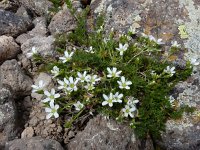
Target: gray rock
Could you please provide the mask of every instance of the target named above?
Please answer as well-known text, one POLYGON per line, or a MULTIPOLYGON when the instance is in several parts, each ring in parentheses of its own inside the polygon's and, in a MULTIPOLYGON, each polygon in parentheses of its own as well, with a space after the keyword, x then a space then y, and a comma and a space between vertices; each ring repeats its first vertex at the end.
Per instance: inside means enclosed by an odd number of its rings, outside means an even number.
POLYGON ((21 44, 25 43, 27 40, 37 36, 46 36, 47 34, 47 23, 45 18, 43 17, 38 17, 34 19, 33 22, 33 23, 35 27, 30 31, 26 33, 19 35, 16 39, 17 42, 21 44))
POLYGON ((30 35, 34 37, 37 36, 46 36, 48 31, 47 30, 47 23, 45 18, 43 17, 38 17, 34 19, 33 22, 35 24, 35 28, 29 32, 27 33, 30 35))
POLYGON ((197 73, 184 82, 177 84, 173 94, 173 96, 177 102, 180 106, 184 106, 187 105, 191 107, 195 107, 197 109, 194 113, 190 114, 188 114, 184 113, 182 119, 174 120, 171 119, 167 121, 166 126, 166 132, 162 134, 162 142, 160 141, 157 142, 164 148, 166 147, 169 149, 185 150, 189 149, 193 150, 200 149, 199 143, 200 135, 200 124, 199 119, 200 101, 199 96, 200 98, 200 88, 199 84, 200 80, 200 74, 198 73, 197 73))
POLYGON ((26 57, 26 56, 22 54, 18 54, 17 56, 18 60, 18 63, 22 69, 29 70, 30 69, 32 65, 31 64, 31 60, 26 57))
POLYGON ((20 46, 17 45, 14 40, 13 37, 1 36, 0 37, 0 64, 2 64, 5 60, 12 59, 16 57, 19 52, 20 54, 20 46))
POLYGON ((11 90, 7 87, 5 86, 0 88, 0 103, 1 101, 0 108, 0 145, 4 145, 6 141, 11 140, 15 137, 17 132, 16 127, 16 117, 17 117, 15 104, 14 104, 11 90))
POLYGON ((20 97, 28 95, 30 95, 31 91, 31 88, 32 82, 31 78, 24 74, 24 73, 20 67, 15 59, 11 60, 9 60, 4 62, 0 67, 0 79, 1 83, 7 85, 11 87, 14 93, 13 93, 15 97, 20 97))
POLYGON ((26 10, 26 8, 22 6, 21 7, 20 6, 15 14, 22 17, 31 19, 31 18, 26 10))
POLYGON ((48 27, 48 28, 51 33, 51 34, 56 35, 54 34, 66 33, 72 30, 76 27, 76 22, 74 18, 71 14, 68 8, 66 7, 64 7, 62 11, 61 9, 52 19, 48 27))
POLYGON ((64 150, 61 145, 57 141, 49 139, 45 139, 38 137, 31 137, 33 138, 17 139, 16 139, 7 143, 6 146, 5 150, 14 150, 18 149, 21 150, 64 150))
POLYGON ((38 36, 33 38, 32 38, 28 40, 24 43, 21 46, 22 53, 27 56, 27 53, 30 53, 32 49, 32 47, 35 47, 37 51, 40 55, 44 57, 48 56, 52 56, 54 53, 54 38, 53 36, 43 37, 38 36))
POLYGON ((33 14, 42 15, 47 15, 49 10, 49 9, 53 7, 53 5, 50 1, 46 0, 13 0, 20 3, 20 5, 21 5, 30 10, 33 14))
POLYGON ((24 33, 20 35, 16 38, 16 42, 22 45, 24 43, 29 39, 34 38, 32 36, 26 33, 24 33))
MULTIPOLYGON (((77 134, 75 138, 68 144, 68 149, 71 150, 91 150, 95 149, 102 150, 138 150, 141 145, 140 141, 136 138, 133 132, 128 126, 121 124, 116 123, 116 121, 112 120, 108 120, 104 117, 98 116, 97 117, 89 121, 89 122, 83 131, 77 134)), ((143 150, 153 150, 153 147, 152 142, 147 142, 147 140, 143 146, 143 150), (145 144, 149 143, 148 144, 148 145, 145 144)))
POLYGON ((20 34, 25 32, 31 28, 32 28, 32 23, 30 19, 25 18, 18 16, 11 12, 3 10, 0 9, 0 35, 7 35, 15 37, 20 34))
POLYGON ((47 30, 47 26, 46 19, 43 17, 38 17, 34 19, 33 22, 35 26, 32 30, 27 33, 22 34, 17 37, 16 40, 16 41, 22 45, 24 43, 28 40, 34 37, 39 36, 46 37, 48 31, 47 30))
POLYGON ((21 138, 23 139, 24 138, 29 138, 33 137, 34 133, 34 131, 32 127, 28 127, 26 128, 25 128, 21 134, 21 138))
POLYGON ((6 102, 10 101, 11 97, 12 97, 12 93, 10 89, 9 88, 8 86, 6 89, 5 85, 3 88, 3 85, 0 85, 1 89, 0 90, 0 105, 2 105, 6 102))

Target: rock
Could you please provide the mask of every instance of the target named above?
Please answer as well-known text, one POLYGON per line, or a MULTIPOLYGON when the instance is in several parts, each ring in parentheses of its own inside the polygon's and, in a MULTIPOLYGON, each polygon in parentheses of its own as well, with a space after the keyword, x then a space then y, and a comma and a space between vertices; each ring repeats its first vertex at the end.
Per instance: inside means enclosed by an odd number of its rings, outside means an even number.
POLYGON ((26 57, 26 56, 22 54, 18 54, 17 59, 18 57, 18 63, 21 67, 22 69, 29 70, 31 67, 31 60, 26 57))
POLYGON ((75 19, 71 14, 68 8, 65 6, 62 11, 61 9, 52 19, 48 27, 48 28, 51 33, 51 34, 55 35, 57 34, 66 33, 74 29, 75 29, 76 25, 76 23, 75 19))
POLYGON ((21 136, 22 140, 24 138, 29 138, 33 137, 34 133, 34 131, 32 127, 27 127, 27 129, 26 127, 22 133, 21 132, 21 136))
POLYGON ((31 91, 31 88, 32 82, 31 78, 24 74, 22 70, 15 59, 11 60, 9 60, 4 62, 0 67, 0 71, 1 77, 0 75, 0 80, 2 83, 3 84, 10 86, 12 88, 14 96, 19 98, 20 97, 27 96, 25 95, 30 95, 31 91))
POLYGON ((15 137, 17 132, 16 127, 16 118, 17 116, 16 111, 16 107, 13 101, 12 92, 9 87, 4 86, 0 88, 0 103, 1 101, 0 108, 0 145, 4 145, 6 141, 11 140, 15 137))
MULTIPOLYGON (((44 83, 44 88, 42 89, 46 90, 49 90, 53 87, 54 83, 53 85, 53 81, 51 77, 51 76, 45 73, 40 73, 38 77, 34 79, 34 84, 38 85, 40 80, 42 80, 44 83)), ((31 96, 36 99, 40 101, 41 100, 42 100, 43 95, 42 94, 32 93, 31 96)))
POLYGON ((45 139, 38 137, 31 137, 33 138, 17 139, 16 139, 7 143, 5 147, 5 150, 18 150, 16 149, 21 150, 64 150, 61 145, 57 141, 49 139, 45 139))
POLYGON ((16 42, 22 45, 24 43, 29 39, 34 38, 32 36, 26 33, 24 33, 20 35, 16 38, 16 42))
POLYGON ((24 43, 21 46, 22 53, 27 56, 27 53, 31 53, 32 49, 32 47, 35 47, 37 51, 40 55, 44 57, 49 56, 53 56, 54 52, 54 40, 55 40, 53 36, 43 37, 38 37, 40 36, 36 37, 35 37, 28 40, 24 43))
MULTIPOLYGON (((141 145, 141 143, 140 142, 135 136, 133 132, 128 126, 121 124, 116 123, 116 121, 112 120, 108 120, 104 117, 98 116, 97 117, 89 121, 89 122, 83 131, 77 134, 75 138, 68 144, 68 149, 71 150, 90 150, 94 149, 103 150, 138 150, 141 145)), ((143 150, 153 150, 153 146, 151 141, 148 145, 142 145, 143 146, 143 150)), ((144 143, 148 143, 147 141, 144 143)))
POLYGON ((191 107, 195 107, 197 109, 194 113, 190 114, 184 113, 183 117, 181 119, 177 120, 173 120, 171 119, 167 121, 166 126, 166 132, 162 134, 162 142, 160 141, 156 141, 164 148, 181 150, 184 149, 192 149, 197 150, 195 149, 200 149, 199 143, 200 135, 200 122, 199 118, 200 106, 200 99, 199 101, 200 93, 200 86, 199 88, 200 74, 198 73, 197 73, 184 82, 177 84, 174 90, 174 92, 173 96, 181 107, 186 105, 191 107))
POLYGON ((45 18, 43 17, 37 17, 39 18, 35 18, 33 21, 34 25, 35 23, 35 28, 29 32, 27 33, 31 36, 34 37, 39 36, 43 36, 43 37, 47 36, 47 31, 48 33, 47 28, 47 23, 45 18))
POLYGON ((18 7, 18 3, 14 3, 13 1, 7 0, 1 0, 0 3, 0 9, 8 10, 14 12, 16 11, 18 7))
POLYGON ((16 41, 22 45, 24 43, 28 40, 34 37, 39 36, 46 37, 48 31, 47 30, 47 23, 45 18, 43 17, 38 17, 34 19, 33 22, 35 26, 32 30, 25 34, 23 34, 19 35, 16 39, 16 41))
POLYGON ((31 18, 26 10, 26 8, 22 6, 21 7, 20 6, 15 14, 18 16, 22 16, 21 17, 32 19, 31 18))
POLYGON ((47 15, 49 11, 50 8, 53 8, 53 4, 48 0, 33 0, 35 1, 29 0, 12 0, 18 2, 27 9, 28 9, 34 14, 42 16, 43 15, 47 15))
POLYGON ((17 45, 14 40, 13 37, 4 36, 0 36, 0 64, 2 64, 5 60, 12 59, 16 57, 19 52, 20 54, 20 46, 17 45))
POLYGON ((11 12, 3 10, 0 9, 0 35, 6 35, 15 37, 19 35, 20 34, 25 32, 31 28, 32 28, 32 23, 30 19, 18 16, 11 12))
POLYGON ((16 40, 16 41, 22 45, 24 43, 28 40, 34 37, 39 36, 46 37, 47 33, 47 26, 46 19, 43 17, 38 17, 34 19, 33 22, 35 26, 32 30, 27 33, 22 34, 17 37, 16 40))

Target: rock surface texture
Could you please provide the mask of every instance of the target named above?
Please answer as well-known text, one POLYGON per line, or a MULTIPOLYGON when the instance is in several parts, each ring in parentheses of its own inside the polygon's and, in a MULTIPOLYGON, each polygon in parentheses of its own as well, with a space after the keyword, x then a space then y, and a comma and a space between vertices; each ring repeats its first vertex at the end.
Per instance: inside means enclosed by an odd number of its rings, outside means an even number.
POLYGON ((18 54, 20 53, 20 46, 16 44, 13 38, 13 37, 4 36, 0 36, 0 64, 4 62, 6 60, 15 58, 17 55, 18 54))
MULTIPOLYGON (((116 121, 106 119, 106 118, 101 116, 97 116, 97 117, 89 121, 89 122, 84 130, 76 135, 75 139, 74 139, 69 143, 68 148, 70 150, 92 150, 96 149, 101 150, 137 150, 141 147, 141 143, 140 142, 135 136, 133 132, 128 126, 116 123, 116 121)), ((143 145, 143 150, 153 150, 153 146, 152 142, 147 140, 143 145)))
POLYGON ((34 14, 39 15, 47 15, 49 11, 49 9, 53 7, 53 5, 50 1, 46 0, 15 0, 13 1, 20 4, 18 5, 22 5, 23 6, 29 10, 34 14))
POLYGON ((30 19, 18 16, 11 12, 0 9, 0 35, 6 35, 15 37, 22 33, 26 32, 26 31, 32 27, 32 23, 30 19))
POLYGON ((6 85, 12 88, 14 96, 15 97, 22 97, 28 95, 30 95, 31 91, 32 80, 29 76, 25 75, 23 71, 20 67, 15 59, 11 60, 9 60, 4 62, 0 67, 0 78, 1 84, 6 85))
POLYGON ((2 147, 3 147, 6 141, 11 140, 16 136, 17 131, 15 127, 16 127, 16 118, 17 116, 15 103, 14 103, 12 95, 12 91, 8 87, 4 86, 2 87, 0 87, 0 150, 2 145, 2 147))
POLYGON ((44 139, 39 137, 35 137, 31 138, 21 139, 16 139, 7 143, 5 149, 6 150, 64 150, 61 145, 57 141, 53 140, 44 139))
POLYGON ((54 38, 53 36, 43 37, 35 36, 37 37, 32 38, 28 40, 24 43, 21 46, 22 53, 27 56, 28 53, 31 53, 33 47, 35 47, 35 48, 40 55, 44 57, 49 56, 53 56, 54 50, 54 38))
POLYGON ((55 35, 56 34, 66 33, 74 29, 76 26, 74 17, 72 16, 69 10, 70 9, 65 8, 64 9, 59 11, 52 19, 48 27, 49 31, 50 29, 51 34, 55 35))

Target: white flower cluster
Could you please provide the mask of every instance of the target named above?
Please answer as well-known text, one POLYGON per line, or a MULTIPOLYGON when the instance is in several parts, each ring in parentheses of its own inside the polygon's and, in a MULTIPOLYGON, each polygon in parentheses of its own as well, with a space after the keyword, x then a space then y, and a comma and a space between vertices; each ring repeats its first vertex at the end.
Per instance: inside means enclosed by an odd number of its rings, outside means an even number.
MULTIPOLYGON (((124 89, 129 90, 132 83, 131 81, 126 80, 124 76, 122 76, 120 77, 120 73, 121 75, 122 71, 118 71, 116 67, 110 68, 108 66, 107 70, 108 72, 107 77, 110 78, 119 78, 122 80, 117 81, 118 84, 120 89, 124 89)), ((113 106, 113 103, 122 103, 123 96, 124 96, 123 94, 118 92, 114 93, 110 92, 109 95, 103 94, 104 101, 102 103, 103 106, 108 105, 111 107, 113 106)), ((133 118, 134 117, 133 112, 137 110, 135 104, 140 101, 136 100, 134 100, 130 98, 126 105, 125 104, 125 108, 122 109, 123 115, 123 116, 128 117, 128 115, 133 118)))
MULTIPOLYGON (((87 91, 91 91, 95 89, 95 84, 102 79, 97 75, 91 74, 87 74, 87 71, 82 72, 84 73, 78 72, 77 73, 77 77, 75 77, 75 78, 71 76, 68 78, 64 78, 63 80, 59 80, 57 81, 59 85, 58 88, 59 90, 63 90, 67 96, 68 95, 72 92, 75 91, 77 91, 80 86, 81 90, 83 88, 87 90, 87 91)), ((51 72, 54 76, 55 77, 61 73, 59 73, 60 69, 56 66, 55 65, 51 71, 51 72)), ((84 106, 79 100, 78 102, 74 104, 76 110, 80 111, 84 106)))
POLYGON ((175 74, 176 70, 175 72, 175 67, 173 67, 167 66, 165 70, 164 68, 164 73, 169 74, 170 78, 171 77, 175 74))
POLYGON ((134 98, 135 97, 131 97, 127 99, 129 100, 128 101, 126 105, 125 104, 125 108, 122 109, 122 113, 123 112, 125 117, 131 116, 129 117, 133 118, 134 116, 134 112, 137 110, 136 105, 136 104, 140 101, 134 98))
MULTIPOLYGON (((56 118, 60 117, 59 116, 58 112, 57 112, 59 108, 59 105, 58 105, 54 103, 56 101, 54 100, 60 97, 60 94, 59 94, 54 91, 56 90, 52 88, 50 92, 46 90, 44 91, 44 95, 47 97, 43 100, 42 101, 43 103, 47 103, 47 101, 49 105, 50 106, 45 108, 45 112, 47 113, 46 118, 47 119, 51 118, 53 116, 56 118)), ((45 85, 43 80, 40 80, 38 85, 32 85, 33 90, 31 91, 34 93, 41 91, 43 91, 43 89, 45 85)))

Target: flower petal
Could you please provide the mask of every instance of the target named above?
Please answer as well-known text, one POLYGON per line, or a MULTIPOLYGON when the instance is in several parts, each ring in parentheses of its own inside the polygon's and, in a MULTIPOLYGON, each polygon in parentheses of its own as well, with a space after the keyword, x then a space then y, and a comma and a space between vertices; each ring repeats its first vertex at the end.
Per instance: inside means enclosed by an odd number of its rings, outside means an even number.
POLYGON ((51 113, 50 113, 46 115, 46 119, 50 119, 51 118, 53 114, 51 113))
POLYGON ((103 101, 102 104, 102 106, 104 106, 108 104, 108 102, 107 101, 103 101))

